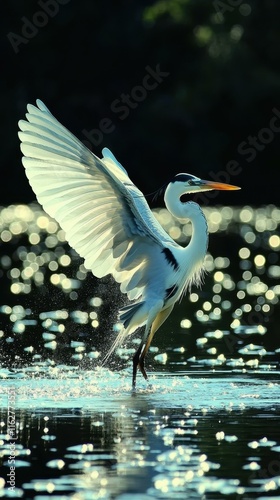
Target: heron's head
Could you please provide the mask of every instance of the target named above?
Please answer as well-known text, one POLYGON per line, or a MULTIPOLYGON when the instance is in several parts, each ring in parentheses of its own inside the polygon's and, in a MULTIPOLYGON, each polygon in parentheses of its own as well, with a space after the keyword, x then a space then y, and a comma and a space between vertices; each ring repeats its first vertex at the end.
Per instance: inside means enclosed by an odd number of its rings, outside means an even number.
POLYGON ((213 181, 203 180, 193 175, 185 173, 181 173, 176 175, 173 179, 170 184, 176 184, 179 190, 185 193, 185 194, 190 193, 213 190, 236 190, 240 189, 240 187, 229 184, 213 181))

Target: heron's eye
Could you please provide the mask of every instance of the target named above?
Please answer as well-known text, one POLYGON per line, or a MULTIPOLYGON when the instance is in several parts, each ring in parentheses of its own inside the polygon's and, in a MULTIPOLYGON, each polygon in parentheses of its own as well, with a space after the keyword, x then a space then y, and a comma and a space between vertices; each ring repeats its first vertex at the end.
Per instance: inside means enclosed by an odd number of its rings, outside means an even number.
POLYGON ((189 180, 188 183, 188 185, 192 186, 196 184, 195 183, 194 180, 189 180))

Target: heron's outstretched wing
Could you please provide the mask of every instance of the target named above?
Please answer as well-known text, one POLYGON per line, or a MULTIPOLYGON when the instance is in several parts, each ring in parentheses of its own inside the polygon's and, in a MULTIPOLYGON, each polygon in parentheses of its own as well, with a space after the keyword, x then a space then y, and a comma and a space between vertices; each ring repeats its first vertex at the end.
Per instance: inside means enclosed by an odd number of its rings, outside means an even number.
POLYGON ((103 150, 104 157, 100 159, 93 154, 77 138, 58 122, 42 102, 37 99, 36 106, 28 105, 27 121, 23 120, 19 121, 21 148, 24 156, 22 161, 28 178, 38 200, 49 215, 56 219, 64 230, 69 243, 85 260, 85 266, 99 278, 110 273, 121 285, 121 291, 128 294, 129 299, 138 299, 148 283, 148 269, 164 257, 163 253, 166 246, 177 246, 158 223, 151 211, 143 195, 132 182, 124 169, 107 148, 103 150))

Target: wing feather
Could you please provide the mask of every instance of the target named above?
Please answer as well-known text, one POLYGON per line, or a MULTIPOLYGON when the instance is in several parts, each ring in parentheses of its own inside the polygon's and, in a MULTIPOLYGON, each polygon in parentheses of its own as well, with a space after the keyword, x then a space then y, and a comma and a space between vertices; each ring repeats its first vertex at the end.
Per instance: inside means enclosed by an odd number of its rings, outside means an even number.
POLYGON ((159 258, 165 245, 177 246, 158 223, 151 211, 143 195, 131 181, 126 171, 107 148, 102 151, 104 156, 101 160, 92 153, 50 113, 48 108, 38 99, 37 106, 28 105, 26 119, 19 122, 21 147, 24 156, 23 161, 27 176, 38 200, 49 215, 56 219, 64 230, 68 242, 85 260, 85 266, 93 272, 98 278, 111 273, 120 285, 122 292, 127 293, 130 299, 138 299, 144 292, 149 280, 149 269, 159 258))

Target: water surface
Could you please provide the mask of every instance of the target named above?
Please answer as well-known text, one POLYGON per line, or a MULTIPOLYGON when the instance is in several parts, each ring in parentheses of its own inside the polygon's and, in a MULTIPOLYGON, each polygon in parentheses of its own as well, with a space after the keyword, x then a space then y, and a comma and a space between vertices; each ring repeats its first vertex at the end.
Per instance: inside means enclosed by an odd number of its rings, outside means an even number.
MULTIPOLYGON (((131 392, 131 359, 140 339, 135 335, 102 367, 101 360, 118 331, 117 310, 124 301, 111 279, 96 280, 85 269, 81 260, 65 243, 63 231, 36 205, 6 207, 0 213, 0 271, 2 284, 0 314, 0 447, 1 453, 0 496, 13 498, 96 499, 221 499, 280 498, 279 327, 280 264, 279 259, 280 240, 279 231, 280 211, 277 207, 205 208, 211 234, 209 252, 206 259, 207 276, 201 290, 195 289, 183 299, 156 336, 147 361, 149 385, 138 375, 136 393, 131 392), (15 487, 8 484, 14 478, 15 487)), ((172 237, 185 244, 190 234, 189 225, 181 226, 161 209, 156 215, 172 237)))

